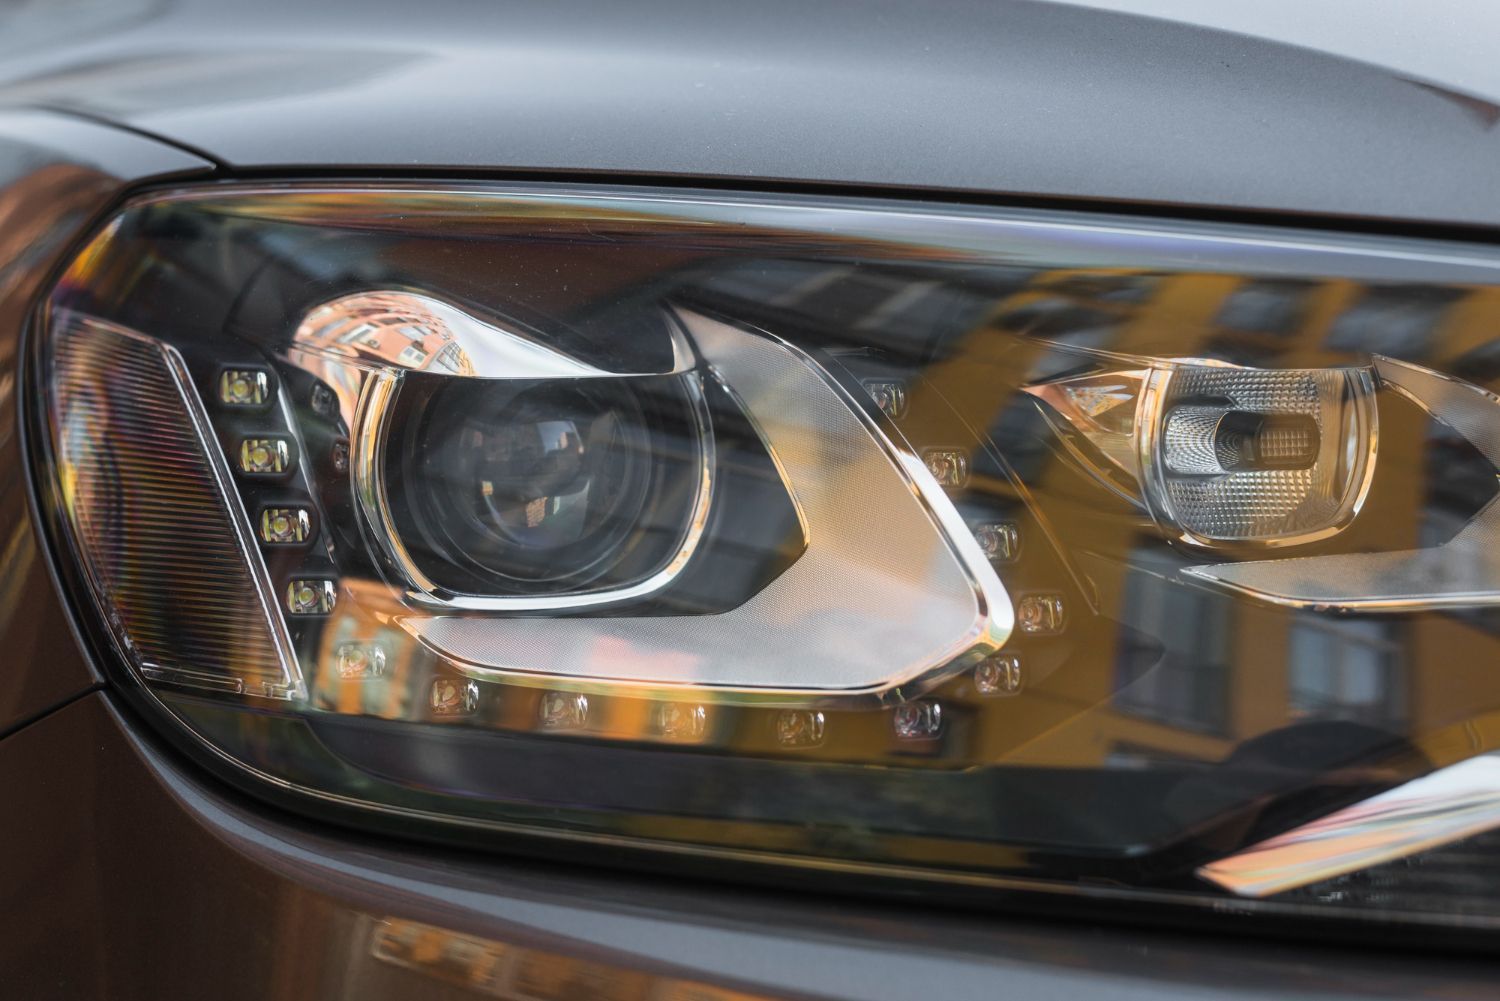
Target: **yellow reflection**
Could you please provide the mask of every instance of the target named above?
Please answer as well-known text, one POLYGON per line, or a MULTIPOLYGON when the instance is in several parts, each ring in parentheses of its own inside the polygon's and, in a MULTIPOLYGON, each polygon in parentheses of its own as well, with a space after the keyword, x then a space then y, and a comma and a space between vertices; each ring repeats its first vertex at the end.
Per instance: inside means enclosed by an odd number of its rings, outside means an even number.
POLYGON ((377 960, 410 970, 445 984, 462 987, 483 995, 520 1001, 571 1001, 582 997, 604 1001, 763 1001, 764 996, 724 988, 704 982, 648 972, 595 959, 585 959, 462 933, 415 921, 387 917, 374 929, 371 953, 377 960))

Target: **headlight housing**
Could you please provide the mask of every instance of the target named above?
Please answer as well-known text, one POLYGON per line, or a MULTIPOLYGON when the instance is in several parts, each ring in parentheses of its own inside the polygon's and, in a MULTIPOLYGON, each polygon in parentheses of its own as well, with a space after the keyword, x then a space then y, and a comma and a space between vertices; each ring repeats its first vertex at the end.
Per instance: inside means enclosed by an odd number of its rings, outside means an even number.
POLYGON ((127 205, 81 249, 38 316, 30 347, 39 480, 69 571, 142 704, 263 788, 423 825, 592 839, 938 879, 1120 893, 1216 906, 1228 898, 1389 920, 1449 920, 1416 880, 1382 896, 1383 865, 1475 866, 1444 846, 1489 830, 1488 792, 1412 785, 1491 752, 1500 577, 1494 553, 1500 258, 1482 247, 926 206, 554 187, 226 186, 146 194, 127 205), (1371 817, 1414 787, 1432 813, 1370 840, 1371 817))

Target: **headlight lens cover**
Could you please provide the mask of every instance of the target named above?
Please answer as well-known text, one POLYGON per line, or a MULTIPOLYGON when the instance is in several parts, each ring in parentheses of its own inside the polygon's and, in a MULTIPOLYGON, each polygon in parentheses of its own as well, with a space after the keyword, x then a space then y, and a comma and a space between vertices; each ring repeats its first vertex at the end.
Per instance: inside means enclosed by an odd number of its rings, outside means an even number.
POLYGON ((142 704, 267 788, 430 825, 586 838, 1020 886, 1426 921, 1500 921, 1500 899, 1453 883, 1495 864, 1475 848, 1500 824, 1500 783, 1486 764, 1500 743, 1499 368, 1500 256, 1478 246, 923 205, 536 186, 421 187, 287 184, 171 190, 134 199, 85 245, 41 310, 30 344, 39 479, 69 571, 142 704))

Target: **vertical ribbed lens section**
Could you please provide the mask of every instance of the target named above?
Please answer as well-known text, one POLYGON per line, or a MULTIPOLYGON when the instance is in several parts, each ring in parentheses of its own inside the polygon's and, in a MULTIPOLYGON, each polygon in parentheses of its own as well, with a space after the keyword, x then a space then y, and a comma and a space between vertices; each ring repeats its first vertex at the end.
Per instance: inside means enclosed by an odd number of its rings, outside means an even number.
POLYGON ((246 544, 243 513, 229 506, 221 483, 226 473, 217 446, 206 439, 200 407, 177 357, 157 341, 84 317, 62 313, 52 332, 51 410, 63 504, 85 569, 117 639, 142 675, 153 680, 280 698, 296 697, 302 690, 289 644, 268 600, 269 585, 255 550, 246 544))

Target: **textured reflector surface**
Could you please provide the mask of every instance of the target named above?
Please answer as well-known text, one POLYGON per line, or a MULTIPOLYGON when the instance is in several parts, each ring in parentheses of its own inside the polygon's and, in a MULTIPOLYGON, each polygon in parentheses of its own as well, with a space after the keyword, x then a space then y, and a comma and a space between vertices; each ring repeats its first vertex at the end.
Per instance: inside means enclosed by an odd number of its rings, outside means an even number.
POLYGON ((65 502, 73 529, 79 534, 94 592, 132 661, 149 677, 190 685, 289 697, 298 687, 287 667, 286 642, 278 636, 265 607, 265 584, 249 571, 236 517, 228 509, 211 456, 204 443, 192 391, 174 371, 174 357, 159 345, 91 319, 58 317, 54 366, 54 418, 65 502))
POLYGON ((1171 415, 1165 423, 1163 466, 1179 474, 1162 477, 1157 499, 1167 519, 1193 535, 1209 540, 1278 539, 1325 534, 1351 518, 1367 486, 1373 435, 1367 417, 1357 417, 1356 401, 1369 390, 1352 391, 1362 377, 1344 370, 1264 372, 1228 367, 1186 367, 1173 374, 1165 401, 1171 415), (1297 421, 1306 422, 1306 441, 1274 441, 1275 449, 1307 453, 1304 459, 1288 463, 1270 462, 1268 467, 1208 476, 1234 455, 1215 455, 1211 437, 1193 433, 1193 424, 1234 410, 1295 426, 1297 421), (1193 405, 1202 400, 1218 401, 1216 406, 1193 405))

